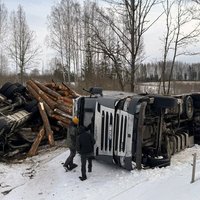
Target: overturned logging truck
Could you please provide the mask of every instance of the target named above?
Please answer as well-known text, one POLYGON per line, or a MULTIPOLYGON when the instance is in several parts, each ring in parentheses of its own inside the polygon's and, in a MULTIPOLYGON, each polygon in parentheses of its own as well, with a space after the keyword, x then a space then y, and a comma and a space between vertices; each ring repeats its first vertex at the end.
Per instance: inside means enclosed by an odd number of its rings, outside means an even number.
POLYGON ((33 80, 28 80, 26 87, 18 83, 14 83, 6 82, 0 89, 0 159, 14 155, 23 152, 30 156, 36 155, 40 144, 48 142, 50 146, 55 146, 55 139, 62 139, 66 137, 66 130, 73 116, 77 115, 79 118, 79 126, 90 127, 91 132, 96 140, 94 151, 96 159, 104 160, 107 162, 114 163, 126 169, 131 170, 135 168, 139 169, 149 167, 161 167, 170 165, 170 160, 172 155, 186 148, 194 145, 200 143, 200 93, 194 93, 172 96, 167 96, 147 94, 115 95, 105 95, 101 88, 92 88, 88 89, 89 95, 85 96, 78 95, 75 91, 71 90, 66 84, 53 82, 41 84, 40 82, 33 80))
POLYGON ((149 167, 161 167, 170 165, 170 159, 172 155, 194 145, 196 143, 200 143, 200 93, 195 93, 173 96, 166 96, 146 94, 134 94, 130 96, 113 96, 103 95, 101 88, 91 88, 87 91, 91 94, 88 96, 81 96, 77 98, 74 105, 75 113, 80 119, 80 125, 86 126, 90 125, 91 131, 94 135, 96 142, 94 152, 97 159, 101 159, 107 162, 113 162, 120 166, 129 170, 135 168, 139 169, 149 167))

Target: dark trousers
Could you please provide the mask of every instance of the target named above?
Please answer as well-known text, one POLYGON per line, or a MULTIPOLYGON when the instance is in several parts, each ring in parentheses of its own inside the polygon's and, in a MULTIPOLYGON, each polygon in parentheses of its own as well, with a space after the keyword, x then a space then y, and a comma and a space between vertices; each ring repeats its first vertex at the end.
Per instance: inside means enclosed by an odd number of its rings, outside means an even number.
POLYGON ((71 167, 73 164, 73 160, 76 154, 76 150, 72 149, 70 149, 70 154, 66 160, 63 166, 66 167, 69 165, 71 167))
POLYGON ((88 170, 90 170, 91 172, 92 168, 92 156, 91 155, 87 155, 83 154, 82 156, 81 154, 81 167, 82 177, 84 177, 85 179, 86 175, 86 162, 88 159, 88 170))

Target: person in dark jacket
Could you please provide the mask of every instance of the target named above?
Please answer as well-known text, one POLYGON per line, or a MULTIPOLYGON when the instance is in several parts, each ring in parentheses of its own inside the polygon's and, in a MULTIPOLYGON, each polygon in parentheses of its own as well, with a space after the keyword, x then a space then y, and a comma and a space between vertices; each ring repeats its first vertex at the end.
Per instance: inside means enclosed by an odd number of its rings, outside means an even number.
POLYGON ((82 175, 83 176, 79 177, 81 181, 83 181, 87 179, 86 172, 86 162, 88 159, 88 172, 92 172, 92 163, 93 153, 93 149, 95 142, 94 138, 93 137, 90 133, 86 131, 85 127, 80 127, 80 135, 78 136, 77 143, 77 151, 80 153, 81 157, 81 171, 82 175))
POLYGON ((67 147, 69 148, 70 152, 70 154, 66 160, 63 166, 64 167, 66 171, 71 170, 78 166, 78 165, 73 162, 73 160, 76 154, 76 141, 78 133, 78 129, 77 126, 79 122, 79 119, 75 116, 76 117, 72 118, 72 121, 68 129, 67 136, 67 147))

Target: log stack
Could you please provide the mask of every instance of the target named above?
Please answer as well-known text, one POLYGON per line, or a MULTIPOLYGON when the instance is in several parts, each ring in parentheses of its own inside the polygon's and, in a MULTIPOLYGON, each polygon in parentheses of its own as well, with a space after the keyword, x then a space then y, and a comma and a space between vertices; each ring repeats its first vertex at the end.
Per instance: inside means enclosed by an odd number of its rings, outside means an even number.
POLYGON ((51 125, 49 122, 49 118, 51 118, 57 121, 60 126, 64 127, 68 127, 72 118, 73 112, 73 99, 77 98, 79 96, 76 92, 69 88, 66 84, 62 83, 56 83, 54 82, 43 84, 35 80, 31 80, 27 81, 27 88, 30 93, 38 102, 38 106, 42 120, 43 120, 43 125, 30 150, 28 154, 29 156, 33 156, 37 154, 37 149, 41 141, 45 134, 46 133, 50 146, 54 146, 55 142, 54 141, 53 133, 51 125))

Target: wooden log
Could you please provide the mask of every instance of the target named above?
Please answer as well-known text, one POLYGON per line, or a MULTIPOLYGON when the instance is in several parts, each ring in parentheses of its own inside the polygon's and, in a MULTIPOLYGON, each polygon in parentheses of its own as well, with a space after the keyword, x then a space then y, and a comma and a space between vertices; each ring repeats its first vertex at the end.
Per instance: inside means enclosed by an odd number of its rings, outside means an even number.
POLYGON ((44 106, 45 105, 41 102, 38 103, 39 111, 40 112, 44 125, 45 131, 47 135, 48 139, 50 145, 53 146, 55 145, 55 143, 53 135, 53 130, 52 132, 51 127, 47 116, 44 106))
POLYGON ((73 105, 73 104, 66 102, 62 100, 57 100, 57 104, 60 104, 69 108, 72 109, 73 105))
POLYGON ((59 121, 60 121, 67 126, 69 126, 69 125, 71 122, 71 120, 67 118, 61 116, 57 114, 53 114, 52 117, 53 118, 59 121))
POLYGON ((61 84, 70 92, 70 94, 75 98, 81 96, 77 93, 64 83, 61 84))
POLYGON ((57 86, 59 90, 63 91, 68 94, 65 96, 69 96, 69 95, 73 98, 75 98, 79 96, 79 95, 66 85, 67 84, 61 83, 63 84, 58 84, 57 86))
POLYGON ((45 86, 53 90, 54 90, 55 86, 56 88, 56 83, 52 82, 50 83, 44 83, 45 86))
POLYGON ((37 101, 45 103, 44 104, 45 110, 46 110, 49 117, 51 117, 51 116, 53 112, 53 111, 46 102, 43 101, 43 100, 33 88, 29 85, 27 85, 27 88, 32 95, 37 101))
POLYGON ((70 115, 72 115, 72 108, 70 108, 64 105, 60 104, 56 104, 55 107, 56 108, 57 108, 70 115))
POLYGON ((60 115, 60 116, 68 118, 68 119, 72 119, 72 116, 62 111, 61 110, 56 108, 55 110, 54 108, 54 113, 60 115))
POLYGON ((72 98, 72 96, 68 91, 58 90, 57 92, 63 97, 67 97, 72 98))
POLYGON ((44 106, 48 116, 51 117, 53 113, 53 111, 46 102, 43 102, 44 106))
POLYGON ((67 103, 72 105, 73 103, 73 99, 72 98, 60 96, 59 98, 58 96, 58 100, 62 100, 67 103))
POLYGON ((31 148, 28 153, 28 156, 35 156, 36 154, 40 143, 45 134, 45 132, 44 127, 42 127, 37 136, 34 142, 31 147, 31 148))
POLYGON ((60 94, 49 88, 39 82, 35 80, 34 82, 42 91, 51 96, 52 96, 57 99, 57 98, 61 96, 60 94))
POLYGON ((41 101, 42 99, 39 95, 31 86, 27 84, 27 88, 30 93, 37 101, 41 101))
POLYGON ((57 102, 57 98, 54 97, 50 95, 45 93, 49 99, 50 99, 55 102, 57 102))
POLYGON ((43 101, 47 103, 52 110, 55 108, 56 102, 50 99, 37 85, 31 80, 27 81, 27 84, 31 86, 36 93, 41 97, 43 101))

